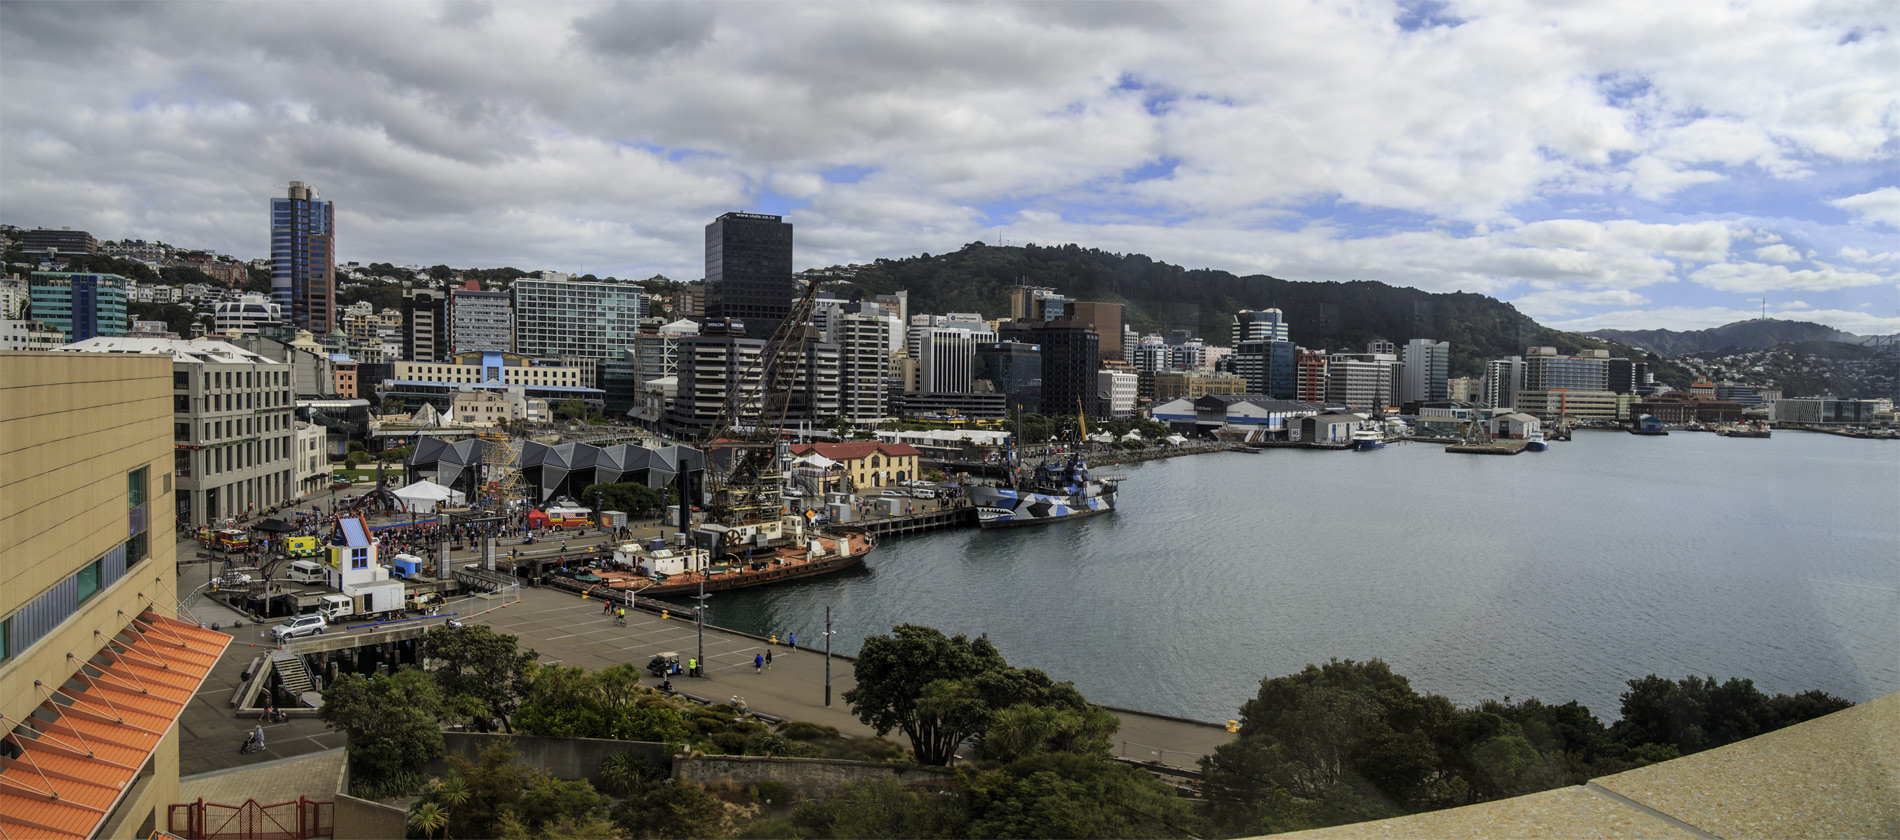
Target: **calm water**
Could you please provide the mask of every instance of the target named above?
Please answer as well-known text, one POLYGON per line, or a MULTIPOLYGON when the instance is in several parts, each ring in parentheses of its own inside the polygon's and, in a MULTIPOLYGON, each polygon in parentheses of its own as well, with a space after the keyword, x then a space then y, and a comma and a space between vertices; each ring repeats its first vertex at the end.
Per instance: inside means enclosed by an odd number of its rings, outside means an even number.
POLYGON ((1678 433, 1661 439, 1597 432, 1516 457, 1450 455, 1429 444, 1396 445, 1374 453, 1284 451, 1193 456, 1105 470, 1125 474, 1117 513, 1038 529, 946 532, 891 540, 871 555, 864 569, 789 586, 722 594, 712 599, 709 622, 760 633, 796 631, 802 646, 819 646, 825 606, 834 608, 837 652, 855 652, 862 638, 907 621, 992 638, 1013 664, 1040 667, 1102 703, 1210 720, 1231 718, 1260 682, 1330 658, 1383 659, 1419 687, 1463 704, 1506 696, 1581 701, 1609 723, 1626 680, 1650 674, 1749 677, 1770 694, 1818 688, 1859 702, 1900 689, 1900 444, 1779 431, 1770 441, 1678 433))

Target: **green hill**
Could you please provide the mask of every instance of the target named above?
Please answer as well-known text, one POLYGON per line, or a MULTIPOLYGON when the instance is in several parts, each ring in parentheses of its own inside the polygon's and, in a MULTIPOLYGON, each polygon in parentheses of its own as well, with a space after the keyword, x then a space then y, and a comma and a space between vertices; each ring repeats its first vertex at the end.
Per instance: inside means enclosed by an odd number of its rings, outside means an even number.
POLYGON ((1775 319, 1760 319, 1732 323, 1718 327, 1692 331, 1652 330, 1633 331, 1613 330, 1597 330, 1587 334, 1600 338, 1642 348, 1670 356, 1678 356, 1737 348, 1747 350, 1768 348, 1781 344, 1807 342, 1838 342, 1859 343, 1862 337, 1816 323, 1775 319))
MULTIPOLYGON (((1546 328, 1499 300, 1473 293, 1432 293, 1375 282, 1303 282, 1258 275, 1242 277, 1216 269, 1186 269, 1137 254, 1117 254, 1072 244, 1057 246, 992 246, 974 242, 954 253, 878 260, 848 283, 868 296, 907 290, 913 312, 980 312, 987 318, 1008 317, 1008 288, 1023 284, 1052 288, 1074 299, 1124 303, 1126 322, 1141 334, 1186 329, 1214 344, 1228 345, 1234 312, 1244 309, 1280 308, 1285 313, 1293 342, 1334 352, 1362 352, 1368 341, 1381 338, 1401 345, 1413 337, 1452 342, 1451 375, 1478 377, 1486 360, 1523 353, 1529 345, 1555 346, 1561 353, 1596 347, 1640 359, 1647 356, 1612 342, 1546 328)), ((1684 388, 1690 379, 1681 369, 1654 359, 1658 377, 1684 388)))

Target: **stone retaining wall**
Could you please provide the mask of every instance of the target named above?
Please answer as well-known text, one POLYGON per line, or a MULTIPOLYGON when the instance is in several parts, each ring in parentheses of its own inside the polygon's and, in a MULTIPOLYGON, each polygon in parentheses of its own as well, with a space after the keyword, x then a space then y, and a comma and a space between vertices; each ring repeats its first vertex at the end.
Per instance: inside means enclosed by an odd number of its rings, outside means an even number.
MULTIPOLYGON (((668 755, 664 745, 659 743, 577 738, 568 738, 492 733, 472 733, 444 732, 444 739, 450 755, 459 755, 471 762, 476 761, 482 749, 494 743, 506 743, 519 754, 521 763, 546 769, 558 779, 586 779, 598 784, 598 772, 603 760, 620 752, 632 752, 663 767, 667 765, 668 755)), ((425 778, 444 776, 449 769, 446 761, 437 761, 424 766, 421 772, 425 778)))
POLYGON ((845 784, 891 779, 906 784, 948 783, 956 779, 956 772, 948 768, 915 765, 821 759, 699 755, 675 760, 672 778, 706 784, 724 781, 743 786, 769 781, 782 784, 804 795, 822 797, 834 794, 845 784))

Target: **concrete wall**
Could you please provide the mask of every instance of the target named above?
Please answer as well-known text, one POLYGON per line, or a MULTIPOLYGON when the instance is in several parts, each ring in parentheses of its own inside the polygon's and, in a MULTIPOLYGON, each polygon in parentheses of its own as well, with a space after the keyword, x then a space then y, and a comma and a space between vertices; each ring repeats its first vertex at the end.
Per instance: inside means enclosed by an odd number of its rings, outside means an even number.
MULTIPOLYGON (((664 767, 669 758, 664 745, 660 743, 500 734, 447 732, 444 736, 449 755, 459 755, 470 761, 476 761, 481 750, 494 743, 506 743, 519 754, 521 763, 543 768, 559 779, 585 779, 598 783, 598 771, 603 761, 610 756, 623 752, 633 752, 664 767)), ((421 771, 425 778, 444 776, 450 768, 444 759, 427 765, 421 771)))
POLYGON ((347 758, 337 776, 333 804, 333 840, 382 840, 407 837, 407 813, 404 809, 354 797, 349 795, 349 769, 347 758))
POLYGON ((807 796, 826 796, 836 793, 845 783, 859 783, 890 779, 908 784, 948 782, 956 778, 955 770, 941 767, 822 759, 708 755, 677 759, 674 764, 673 778, 705 784, 724 781, 744 786, 766 781, 777 782, 807 796))

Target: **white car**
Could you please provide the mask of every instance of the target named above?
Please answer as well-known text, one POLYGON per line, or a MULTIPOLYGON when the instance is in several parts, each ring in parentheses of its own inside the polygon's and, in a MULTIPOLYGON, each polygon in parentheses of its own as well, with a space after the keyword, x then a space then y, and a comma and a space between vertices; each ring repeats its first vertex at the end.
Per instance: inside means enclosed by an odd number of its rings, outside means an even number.
POLYGON ((320 635, 328 624, 322 616, 314 614, 296 616, 277 626, 272 628, 272 634, 280 642, 286 639, 307 635, 320 635))
POLYGON ((881 492, 881 496, 891 498, 912 498, 911 491, 902 490, 888 489, 881 492))

